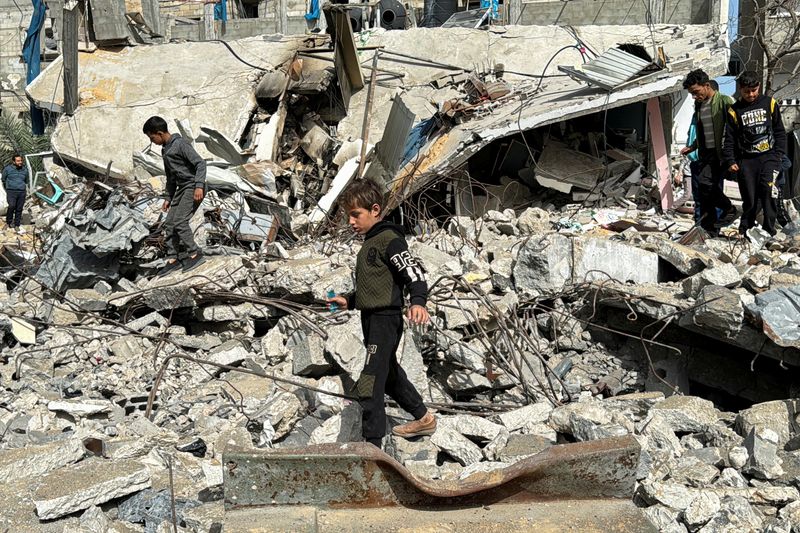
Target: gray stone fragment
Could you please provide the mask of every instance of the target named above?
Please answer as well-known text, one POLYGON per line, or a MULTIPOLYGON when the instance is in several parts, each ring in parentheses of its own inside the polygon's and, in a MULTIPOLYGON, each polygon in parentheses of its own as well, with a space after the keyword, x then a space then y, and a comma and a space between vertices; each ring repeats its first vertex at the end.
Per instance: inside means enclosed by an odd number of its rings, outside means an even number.
POLYGON ((668 457, 678 457, 683 453, 683 449, 672 428, 662 415, 656 414, 648 419, 643 425, 640 433, 648 438, 648 450, 652 453, 668 457))
POLYGON ((452 393, 456 395, 460 394, 473 395, 492 389, 492 383, 484 376, 473 372, 465 371, 452 371, 446 381, 448 387, 452 393))
POLYGON ((676 467, 671 470, 670 480, 694 487, 704 487, 711 484, 719 475, 719 470, 715 467, 704 463, 694 457, 685 457, 678 460, 676 467))
POLYGON ((70 438, 36 446, 0 450, 0 483, 7 483, 20 479, 34 479, 51 471, 78 461, 84 457, 85 449, 79 439, 70 438))
POLYGON ((510 253, 494 258, 490 265, 490 274, 493 287, 499 291, 504 292, 509 291, 514 289, 513 270, 514 260, 510 253))
POLYGON ((703 527, 698 531, 704 533, 708 533, 752 531, 760 531, 763 521, 761 517, 752 507, 745 498, 736 496, 721 498, 720 511, 703 527))
MULTIPOLYGON (((459 475, 459 480, 465 480, 475 475, 477 479, 481 479, 481 474, 485 474, 494 472, 498 470, 502 470, 510 465, 508 463, 495 461, 474 463, 466 467, 459 475)), ((477 480, 471 480, 471 482, 475 482, 477 480)))
POLYGON ((639 487, 638 493, 644 501, 651 505, 656 504, 661 504, 676 510, 682 511, 686 509, 697 494, 697 489, 691 489, 677 483, 653 481, 644 481, 639 487))
POLYGON ((314 430, 308 443, 310 445, 330 443, 360 441, 362 438, 362 411, 360 405, 356 402, 352 402, 343 409, 341 413, 333 416, 324 421, 321 427, 314 430))
POLYGON ((41 483, 34 493, 33 498, 37 513, 41 520, 55 519, 144 489, 150 487, 150 475, 146 467, 138 462, 130 460, 111 461, 93 458, 53 471, 42 478, 41 483))
POLYGON ((736 470, 732 468, 724 468, 718 478, 714 484, 721 487, 740 488, 744 488, 748 486, 747 480, 736 470))
POLYGON ((552 234, 545 237, 534 237, 526 240, 520 249, 513 270, 515 288, 523 293, 536 295, 556 291, 562 288, 564 284, 572 279, 572 241, 568 238, 558 234, 552 234))
POLYGON ((150 308, 156 311, 160 311, 176 309, 186 307, 194 307, 196 303, 193 290, 191 288, 178 285, 173 286, 162 286, 152 287, 142 293, 146 305, 150 308))
POLYGON ((656 504, 643 509, 644 514, 657 529, 661 533, 669 532, 670 533, 686 533, 686 527, 677 521, 679 513, 675 510, 665 506, 656 504))
POLYGON ((624 283, 631 282, 636 284, 657 283, 659 279, 659 273, 658 256, 654 253, 619 242, 606 239, 592 238, 587 239, 580 238, 573 240, 573 252, 574 264, 572 281, 576 283, 587 281, 606 281, 610 278, 624 283))
POLYGON ((717 467, 723 467, 725 463, 725 457, 723 451, 718 447, 709 447, 705 448, 702 448, 686 451, 684 456, 693 457, 705 464, 717 467))
POLYGON ((504 448, 498 453, 498 460, 508 463, 513 463, 541 452, 553 445, 551 441, 545 437, 538 435, 527 435, 510 435, 504 448))
POLYGON ((553 410, 553 406, 548 402, 539 402, 500 414, 499 418, 502 424, 511 432, 546 422, 549 418, 553 410))
POLYGON ((113 404, 107 400, 98 400, 86 399, 84 400, 69 400, 51 401, 47 403, 48 410, 53 411, 65 412, 73 416, 87 416, 102 413, 107 413, 111 411, 113 404))
POLYGON ((747 462, 749 454, 746 448, 742 446, 735 446, 730 449, 728 455, 731 466, 736 469, 742 469, 747 462))
POLYGON ((788 504, 779 511, 778 516, 789 523, 792 532, 800 531, 800 501, 796 501, 788 504))
POLYGON ((170 335, 170 340, 179 346, 186 348, 193 349, 210 350, 218 346, 223 343, 218 336, 207 333, 200 335, 186 335, 182 334, 176 335, 170 335))
POLYGON ((154 311, 139 318, 128 321, 125 326, 136 331, 140 331, 145 327, 153 324, 166 327, 169 323, 169 322, 164 316, 157 312, 154 311))
POLYGON ((680 272, 685 275, 690 276, 696 274, 707 267, 713 260, 710 256, 697 249, 687 246, 682 245, 669 239, 654 236, 648 238, 643 246, 643 248, 657 253, 659 257, 672 265, 680 272))
POLYGON ((741 275, 733 264, 727 263, 720 263, 719 265, 711 268, 707 268, 698 274, 684 280, 683 285, 684 293, 691 298, 697 298, 704 287, 717 286, 732 288, 737 286, 741 283, 742 279, 741 275))
POLYGON ((440 424, 431 438, 431 442, 440 449, 455 459, 464 466, 481 461, 483 458, 483 454, 480 448, 452 427, 444 426, 440 424))
POLYGON ((740 411, 736 418, 736 430, 740 435, 745 436, 754 428, 769 428, 778 435, 778 447, 783 448, 796 430, 796 420, 800 411, 800 400, 778 400, 756 404, 747 409, 740 411))
POLYGON ((535 207, 529 207, 517 217, 517 226, 520 232, 524 235, 543 235, 551 230, 550 217, 548 212, 542 209, 535 207))
POLYGON ((702 289, 698 298, 698 304, 703 304, 696 308, 690 318, 694 325, 708 330, 724 337, 734 337, 741 330, 744 317, 744 309, 740 297, 728 288, 717 286, 707 286, 702 289))
POLYGON ((441 345, 445 342, 447 357, 469 369, 475 372, 485 372, 486 366, 486 358, 485 349, 479 341, 474 340, 467 343, 459 342, 455 342, 455 332, 446 332, 446 334, 437 336, 437 340, 441 345))
MULTIPOLYGON (((157 491, 150 489, 146 489, 124 500, 119 504, 118 511, 120 519, 134 523, 144 524, 145 533, 155 533, 163 522, 168 521, 171 525, 171 499, 169 491, 165 489, 157 491)), ((180 523, 183 519, 184 511, 202 505, 199 501, 177 497, 175 503, 176 514, 180 523)))
POLYGON ((782 460, 777 456, 778 435, 770 429, 766 428, 761 429, 753 428, 745 439, 744 446, 747 450, 748 454, 748 459, 742 471, 746 474, 749 474, 761 479, 769 480, 778 478, 783 474, 783 470, 781 466, 782 460))
POLYGON ((718 496, 712 492, 702 492, 693 498, 691 502, 684 512, 684 520, 691 530, 693 531, 704 525, 716 515, 720 509, 720 500, 718 496))
POLYGON ((299 376, 304 376, 318 378, 332 371, 333 365, 325 356, 324 343, 323 339, 317 334, 299 329, 290 334, 286 342, 286 348, 291 355, 292 367, 292 374, 299 376))
POLYGON ((661 415, 674 432, 694 433, 703 431, 717 423, 718 419, 718 413, 712 402, 698 397, 676 395, 667 398, 654 406, 651 410, 651 416, 661 415))
POLYGON ((457 257, 439 250, 429 245, 416 241, 412 241, 409 246, 410 253, 422 264, 429 279, 434 280, 444 275, 460 276, 464 273, 461 263, 457 257))
POLYGON ((364 338, 358 314, 350 312, 350 320, 342 324, 327 327, 328 338, 325 343, 325 349, 342 369, 346 371, 353 381, 358 381, 367 359, 367 348, 364 344, 364 338))
POLYGON ((65 294, 66 300, 76 306, 82 311, 93 312, 104 311, 108 305, 107 297, 92 289, 68 289, 65 294))

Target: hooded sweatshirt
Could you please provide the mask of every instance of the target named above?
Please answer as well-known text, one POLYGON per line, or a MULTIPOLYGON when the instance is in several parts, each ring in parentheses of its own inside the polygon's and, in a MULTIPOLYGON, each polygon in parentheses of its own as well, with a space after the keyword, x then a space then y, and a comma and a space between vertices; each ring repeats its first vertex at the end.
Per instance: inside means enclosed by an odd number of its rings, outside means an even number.
POLYGON ((425 305, 427 300, 427 287, 423 270, 415 258, 409 252, 402 227, 385 221, 379 221, 367 232, 365 241, 357 256, 355 281, 356 289, 354 294, 349 298, 348 307, 366 311, 381 311, 400 312, 403 306, 403 291, 407 288, 409 292, 411 305, 425 305))

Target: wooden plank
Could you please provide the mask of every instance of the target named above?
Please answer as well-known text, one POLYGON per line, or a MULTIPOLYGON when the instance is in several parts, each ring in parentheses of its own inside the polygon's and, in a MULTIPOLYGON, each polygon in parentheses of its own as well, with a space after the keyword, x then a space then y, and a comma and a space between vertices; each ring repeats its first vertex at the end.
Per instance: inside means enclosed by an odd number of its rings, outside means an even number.
POLYGON ((78 60, 79 28, 82 18, 82 11, 78 3, 71 8, 65 8, 63 11, 63 24, 62 31, 63 35, 62 48, 64 71, 64 81, 63 85, 64 91, 64 113, 72 115, 77 108, 79 103, 78 72, 78 60))
POLYGON ((661 207, 665 211, 672 208, 674 202, 669 161, 659 100, 658 96, 648 99, 647 107, 647 111, 650 134, 659 186, 661 207))

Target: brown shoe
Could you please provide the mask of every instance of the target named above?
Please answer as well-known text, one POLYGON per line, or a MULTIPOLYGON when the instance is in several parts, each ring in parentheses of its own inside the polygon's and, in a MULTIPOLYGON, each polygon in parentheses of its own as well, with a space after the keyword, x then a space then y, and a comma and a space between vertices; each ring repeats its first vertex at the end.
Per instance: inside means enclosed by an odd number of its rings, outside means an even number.
POLYGON ((431 435, 435 432, 437 424, 436 419, 430 411, 427 411, 425 415, 420 419, 402 425, 396 426, 392 429, 393 435, 405 438, 408 438, 420 436, 427 436, 431 435))

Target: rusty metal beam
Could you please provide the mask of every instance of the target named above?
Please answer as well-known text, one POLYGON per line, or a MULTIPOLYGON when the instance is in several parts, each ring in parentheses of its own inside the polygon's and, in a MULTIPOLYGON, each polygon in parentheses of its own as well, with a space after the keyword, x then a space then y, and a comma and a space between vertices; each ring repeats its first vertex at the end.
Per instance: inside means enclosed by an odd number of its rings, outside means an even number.
POLYGON ((634 437, 627 436, 580 443, 554 446, 535 456, 518 462, 504 469, 485 474, 475 475, 464 481, 424 480, 416 477, 398 462, 372 445, 364 443, 329 444, 296 449, 229 451, 223 455, 225 506, 230 509, 258 506, 305 505, 324 508, 345 509, 388 506, 426 506, 447 507, 519 502, 564 498, 581 499, 630 498, 633 493, 640 449, 634 437))

